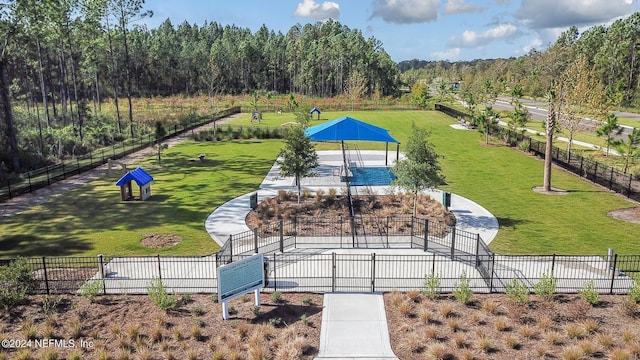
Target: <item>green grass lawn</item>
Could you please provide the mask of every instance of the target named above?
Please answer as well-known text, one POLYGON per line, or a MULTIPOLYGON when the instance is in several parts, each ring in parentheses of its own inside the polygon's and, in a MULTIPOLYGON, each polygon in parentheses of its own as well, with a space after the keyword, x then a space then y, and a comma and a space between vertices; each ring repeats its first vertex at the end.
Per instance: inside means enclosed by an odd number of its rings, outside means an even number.
POLYGON ((185 143, 163 151, 162 169, 153 158, 136 165, 142 165, 154 178, 151 188, 153 196, 145 202, 120 202, 119 188, 114 185, 118 178, 105 178, 88 184, 57 197, 20 215, 0 219, 0 256, 83 255, 94 256, 100 253, 107 255, 150 255, 157 254, 192 255, 209 254, 217 251, 218 247, 204 229, 204 223, 208 215, 216 208, 230 199, 256 189, 270 168, 280 148, 280 142, 276 140, 218 143, 185 143), (173 248, 162 250, 150 249, 140 245, 140 239, 151 233, 178 234, 183 240, 173 248), (187 160, 202 153, 207 155, 205 162, 187 160))
MULTIPOLYGON (((558 196, 541 195, 531 189, 542 184, 543 174, 543 164, 541 160, 497 143, 485 147, 483 135, 473 131, 456 130, 448 126, 456 121, 447 116, 436 112, 407 111, 403 112, 349 112, 349 116, 389 129, 392 136, 402 142, 406 141, 412 121, 432 131, 431 139, 439 153, 443 154, 442 166, 448 183, 444 188, 475 201, 489 210, 498 218, 501 228, 496 239, 491 244, 492 249, 501 253, 524 254, 606 254, 607 248, 612 247, 619 253, 640 253, 640 243, 638 239, 640 225, 627 223, 606 216, 610 210, 637 206, 631 202, 559 169, 553 171, 552 186, 570 191, 568 195, 558 196)), ((288 115, 266 114, 261 126, 274 126, 294 119, 288 115)), ((360 149, 384 149, 384 144, 364 143, 359 144, 360 149)), ((345 113, 323 113, 321 118, 327 120, 345 116, 345 113)), ((318 144, 317 149, 337 149, 337 144, 318 144)), ((311 126, 323 121, 313 120, 311 126)), ((251 122, 248 117, 240 120, 251 122)))
MULTIPOLYGON (((193 255, 213 253, 218 249, 204 229, 204 221, 211 212, 228 200, 256 189, 272 165, 282 144, 279 139, 220 143, 187 143, 165 150, 163 168, 156 168, 153 158, 141 163, 155 178, 152 187, 153 196, 148 202, 119 202, 119 189, 114 186, 116 178, 99 180, 56 198, 21 215, 0 219, 0 256, 26 255, 95 255, 99 253, 110 255, 155 254, 193 255), (184 239, 178 246, 162 251, 148 249, 138 244, 143 236, 152 233, 175 233, 184 239), (207 154, 207 162, 188 162, 201 153, 207 154), (90 216, 86 210, 90 208, 100 215, 90 216)), ((637 206, 620 197, 558 169, 553 171, 553 186, 570 191, 568 195, 552 196, 535 193, 531 189, 542 184, 543 165, 540 160, 499 144, 484 145, 484 137, 476 131, 456 130, 448 126, 456 121, 438 112, 411 111, 323 113, 321 121, 313 120, 311 126, 346 115, 389 129, 391 135, 403 143, 409 135, 411 121, 430 130, 437 151, 443 155, 442 166, 447 179, 446 189, 475 201, 489 210, 498 218, 501 228, 491 247, 497 252, 515 254, 606 254, 607 248, 612 247, 619 253, 640 253, 640 225, 615 220, 606 215, 609 210, 637 206)), ((294 119, 293 114, 265 114, 261 126, 277 127, 294 119)), ((384 149, 384 143, 359 143, 360 149, 384 149)), ((338 144, 317 144, 317 150, 338 149, 338 144)), ((234 124, 251 125, 250 115, 237 119, 234 124)), ((395 145, 390 145, 390 151, 395 151, 395 145)))

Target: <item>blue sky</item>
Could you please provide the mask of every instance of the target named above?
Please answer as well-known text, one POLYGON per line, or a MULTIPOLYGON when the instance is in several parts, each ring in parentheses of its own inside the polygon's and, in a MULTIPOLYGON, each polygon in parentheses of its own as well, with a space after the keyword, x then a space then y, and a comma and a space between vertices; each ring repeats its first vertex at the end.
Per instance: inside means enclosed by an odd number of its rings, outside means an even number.
POLYGON ((559 33, 574 25, 583 31, 594 25, 610 23, 640 10, 638 0, 401 0, 157 0, 147 0, 143 10, 153 10, 155 16, 144 20, 149 27, 156 27, 168 17, 176 27, 185 20, 192 24, 202 25, 205 21, 248 28, 254 32, 264 24, 271 30, 286 33, 295 24, 313 23, 331 18, 353 29, 360 29, 366 38, 373 36, 382 42, 384 48, 394 61, 410 60, 415 58, 423 60, 466 60, 518 56, 525 54, 532 48, 543 50, 556 39, 559 33))

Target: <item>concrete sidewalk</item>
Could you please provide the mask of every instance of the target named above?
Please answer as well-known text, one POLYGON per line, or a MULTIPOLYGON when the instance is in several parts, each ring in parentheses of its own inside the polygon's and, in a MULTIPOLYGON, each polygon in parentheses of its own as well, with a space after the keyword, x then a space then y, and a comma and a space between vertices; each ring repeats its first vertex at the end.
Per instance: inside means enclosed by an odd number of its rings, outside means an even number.
POLYGON ((324 298, 324 303, 319 353, 316 359, 398 359, 391 348, 382 293, 325 293, 324 298))

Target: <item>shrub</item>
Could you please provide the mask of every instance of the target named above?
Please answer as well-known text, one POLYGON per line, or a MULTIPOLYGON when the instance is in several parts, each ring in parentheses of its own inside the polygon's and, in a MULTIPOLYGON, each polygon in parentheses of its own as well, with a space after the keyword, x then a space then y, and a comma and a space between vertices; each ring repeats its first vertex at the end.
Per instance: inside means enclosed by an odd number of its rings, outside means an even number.
POLYGON ((590 281, 584 284, 581 290, 579 290, 579 293, 584 301, 593 306, 597 305, 599 301, 599 294, 595 289, 595 285, 593 280, 590 281))
POLYGON ((86 282, 81 286, 80 291, 81 296, 93 303, 96 297, 104 291, 104 280, 91 280, 86 282))
POLYGON ((441 277, 432 273, 429 276, 425 275, 424 282, 423 281, 424 287, 423 294, 427 296, 429 299, 434 300, 439 297, 439 290, 441 283, 441 277))
POLYGON ((204 312, 200 306, 195 306, 191 309, 191 313, 195 315, 196 316, 200 316, 204 314, 204 312))
POLYGON ((282 302, 281 296, 282 296, 281 292, 277 291, 274 291, 270 296, 270 298, 271 302, 275 303, 279 303, 282 302))
POLYGON ((473 292, 470 287, 470 280, 467 276, 465 271, 463 271, 460 277, 460 282, 456 283, 452 291, 455 298, 460 302, 464 304, 469 304, 472 300, 473 292))
POLYGON ((279 326, 282 322, 282 319, 279 317, 273 317, 275 318, 271 318, 268 320, 268 324, 274 327, 275 327, 279 326))
POLYGON ((175 294, 169 295, 160 278, 154 276, 147 287, 148 294, 149 298, 153 301, 153 303, 163 310, 167 310, 176 307, 178 303, 178 298, 175 294))
POLYGON ((48 295, 43 298, 42 308, 44 315, 49 315, 56 311, 62 299, 62 297, 58 296, 48 295))
POLYGON ((640 282, 636 281, 633 286, 629 288, 627 295, 629 300, 632 301, 636 303, 640 302, 640 282))
POLYGON ((307 297, 303 299, 302 302, 304 305, 309 306, 313 305, 313 300, 311 298, 307 297))
POLYGON ((0 306, 12 307, 22 302, 25 298, 27 293, 33 286, 34 282, 33 275, 26 261, 26 260, 19 258, 17 260, 13 261, 7 266, 0 266, 0 306))
POLYGON ((552 298, 556 291, 557 287, 557 279, 551 274, 548 275, 545 271, 542 276, 540 280, 534 287, 535 293, 543 299, 547 300, 552 298))
POLYGON ((514 303, 521 304, 529 304, 529 288, 522 282, 517 279, 513 279, 512 281, 506 284, 506 289, 505 291, 507 295, 508 300, 514 303))

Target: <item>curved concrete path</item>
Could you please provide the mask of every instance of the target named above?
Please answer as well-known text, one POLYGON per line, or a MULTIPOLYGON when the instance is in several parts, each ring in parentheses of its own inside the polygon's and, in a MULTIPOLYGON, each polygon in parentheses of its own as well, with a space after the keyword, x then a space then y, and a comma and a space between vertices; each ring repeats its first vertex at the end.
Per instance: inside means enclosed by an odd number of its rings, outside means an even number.
MULTIPOLYGON (((206 220, 205 227, 210 235, 221 247, 230 235, 250 230, 246 225, 245 219, 250 210, 250 197, 254 192, 245 194, 233 199, 214 210, 206 220)), ((494 215, 478 204, 468 199, 452 193, 450 211, 457 217, 457 228, 470 232, 479 234, 486 244, 490 243, 495 237, 499 228, 498 222, 494 215)), ((339 176, 334 175, 336 170, 342 163, 341 151, 318 151, 320 165, 316 171, 317 176, 303 179, 302 184, 303 189, 314 191, 321 189, 327 192, 329 188, 339 189, 345 185, 339 181, 339 176)), ((275 162, 257 191, 259 203, 265 198, 277 196, 279 190, 297 191, 293 177, 280 178, 279 166, 275 162)), ((364 150, 360 152, 365 166, 385 166, 385 151, 364 150)), ((374 193, 381 194, 389 193, 389 186, 370 186, 374 193)), ((443 192, 439 190, 426 191, 434 199, 441 201, 443 192)), ((355 191, 362 187, 355 186, 355 191)))

